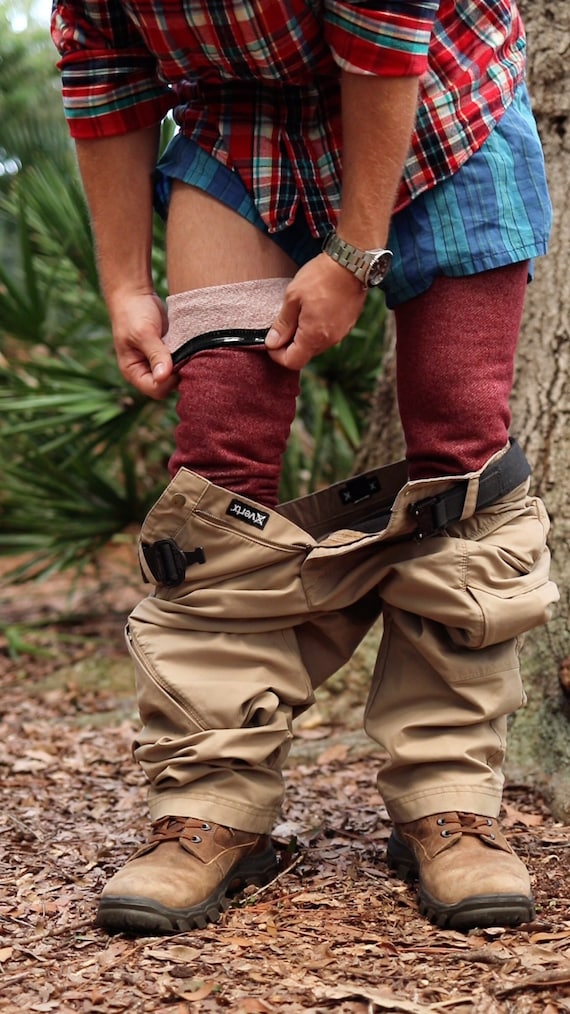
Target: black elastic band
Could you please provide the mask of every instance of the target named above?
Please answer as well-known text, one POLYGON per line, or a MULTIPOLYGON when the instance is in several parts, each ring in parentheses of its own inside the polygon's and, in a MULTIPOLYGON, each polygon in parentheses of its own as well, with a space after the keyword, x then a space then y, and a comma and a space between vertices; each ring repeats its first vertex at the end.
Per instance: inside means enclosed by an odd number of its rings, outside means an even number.
POLYGON ((231 348, 249 348, 257 346, 264 346, 269 328, 258 329, 233 328, 235 329, 219 329, 203 333, 187 340, 177 349, 172 354, 173 365, 177 368, 181 366, 196 354, 200 352, 212 349, 231 348))

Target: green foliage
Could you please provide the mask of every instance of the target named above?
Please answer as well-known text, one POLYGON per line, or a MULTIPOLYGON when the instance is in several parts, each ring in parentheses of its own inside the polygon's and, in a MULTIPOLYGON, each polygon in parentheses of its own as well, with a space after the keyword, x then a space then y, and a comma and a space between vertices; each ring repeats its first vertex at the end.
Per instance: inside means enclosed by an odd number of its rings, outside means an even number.
POLYGON ((9 194, 0 199, 0 220, 10 226, 15 237, 10 264, 0 265, 0 463, 3 479, 0 489, 0 554, 25 556, 11 576, 20 578, 68 567, 79 568, 91 561, 98 550, 131 523, 139 523, 164 486, 165 471, 174 420, 173 406, 148 402, 121 378, 112 351, 107 314, 99 292, 89 226, 81 189, 76 175, 63 180, 55 167, 47 163, 21 173, 9 194))
POLYGON ((16 660, 23 656, 50 658, 54 658, 54 653, 35 644, 29 635, 29 628, 18 624, 5 625, 2 629, 2 634, 6 641, 6 649, 10 659, 16 660))
POLYGON ((56 65, 57 55, 46 25, 39 25, 34 19, 31 5, 24 2, 12 3, 4 1, 0 5, 0 188, 5 189, 14 179, 17 168, 31 166, 40 158, 47 158, 61 166, 64 159, 69 159, 70 146, 62 119, 60 91, 56 65), (14 27, 14 15, 27 20, 26 31, 17 31, 14 27))

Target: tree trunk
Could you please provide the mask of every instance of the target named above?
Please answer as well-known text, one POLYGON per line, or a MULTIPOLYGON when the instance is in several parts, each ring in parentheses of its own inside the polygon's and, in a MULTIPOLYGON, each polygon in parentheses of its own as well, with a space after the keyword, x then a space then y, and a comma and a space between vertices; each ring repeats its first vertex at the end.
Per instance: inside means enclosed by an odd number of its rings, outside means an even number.
MULTIPOLYGON (((545 0, 540 4, 521 0, 520 7, 527 29, 529 52, 528 76, 536 119, 544 148, 554 213, 554 225, 548 258, 537 260, 535 278, 528 290, 512 401, 513 417, 512 430, 524 448, 533 467, 533 490, 545 500, 552 522, 550 540, 553 562, 553 577, 559 584, 561 600, 548 627, 530 632, 526 638, 522 661, 529 702, 511 721, 507 776, 541 787, 559 818, 570 823, 570 631, 568 620, 570 601, 570 516, 567 471, 570 460, 570 427, 568 418, 570 401, 570 77, 566 71, 570 36, 570 5, 567 0, 545 0)), ((389 324, 391 337, 384 372, 378 383, 370 425, 356 464, 359 470, 400 457, 404 449, 394 393, 393 333, 389 324)))
POLYGON ((570 427, 567 422, 570 402, 570 278, 568 270, 570 251, 569 199, 570 169, 570 81, 567 69, 570 34, 570 6, 567 0, 551 0, 538 4, 523 0, 520 5, 527 30, 529 49, 529 78, 534 110, 544 148, 554 213, 554 223, 549 256, 536 262, 535 282, 529 287, 519 351, 513 399, 513 431, 524 446, 533 467, 535 490, 544 498, 552 520, 550 543, 553 560, 553 576, 559 585, 561 598, 554 618, 546 628, 528 634, 522 659, 530 704, 513 718, 509 753, 511 770, 522 778, 543 786, 557 814, 568 823, 570 817, 570 632, 568 625, 570 598, 570 513, 568 507, 568 464, 570 460, 570 427))

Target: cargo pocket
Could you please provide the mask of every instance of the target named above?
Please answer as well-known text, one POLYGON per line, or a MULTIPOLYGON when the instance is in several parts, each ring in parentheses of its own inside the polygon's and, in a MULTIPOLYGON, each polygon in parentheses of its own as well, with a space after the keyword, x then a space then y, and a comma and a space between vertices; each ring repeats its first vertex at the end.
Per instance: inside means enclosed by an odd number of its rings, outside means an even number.
POLYGON ((548 621, 551 614, 551 607, 559 598, 556 586, 549 578, 550 554, 546 544, 548 521, 541 502, 531 498, 525 510, 479 541, 464 542, 465 564, 464 587, 480 617, 480 625, 471 630, 450 628, 449 632, 454 642, 475 649, 504 642, 548 621))

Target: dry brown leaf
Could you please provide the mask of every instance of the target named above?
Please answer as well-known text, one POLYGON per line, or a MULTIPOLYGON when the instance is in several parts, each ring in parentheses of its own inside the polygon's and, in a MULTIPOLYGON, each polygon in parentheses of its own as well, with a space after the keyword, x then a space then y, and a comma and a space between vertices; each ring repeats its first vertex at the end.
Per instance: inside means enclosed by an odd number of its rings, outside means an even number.
POLYGON ((312 892, 306 891, 291 895, 289 900, 294 904, 308 904, 320 907, 328 907, 335 908, 339 907, 339 902, 324 892, 312 892))
POLYGON ((496 996, 504 996, 527 989, 535 989, 544 987, 549 988, 555 985, 563 985, 570 984, 570 963, 564 968, 555 969, 549 972, 538 972, 534 975, 526 977, 516 982, 510 983, 496 990, 496 996))
MULTIPOLYGON (((304 963, 304 968, 311 971, 318 971, 338 961, 338 955, 331 951, 331 945, 328 940, 312 952, 312 956, 304 963)), ((354 954, 358 948, 352 948, 348 950, 354 954)))
POLYGON ((302 728, 298 728, 295 733, 295 738, 298 738, 302 740, 315 741, 328 738, 331 733, 330 727, 319 724, 318 727, 313 728, 309 727, 302 728))
POLYGON ((544 817, 540 814, 527 813, 519 810, 507 801, 503 801, 502 807, 506 815, 501 817, 501 822, 505 828, 512 827, 517 824, 521 824, 526 827, 536 827, 541 826, 544 822, 544 817))
MULTIPOLYGON (((444 1001, 440 1001, 431 1008, 435 1011, 445 1011, 449 1008, 455 1008, 468 1004, 472 1007, 473 1005, 473 996, 467 996, 463 998, 452 998, 444 1001)), ((484 1014, 492 1014, 488 1006, 484 1014)))
POLYGON ((342 744, 335 744, 321 753, 317 759, 317 764, 320 766, 324 766, 339 761, 345 760, 349 752, 349 748, 346 744, 342 744))
POLYGON ((239 1001, 239 1006, 236 1011, 236 1014, 271 1014, 275 1009, 272 1005, 265 1001, 257 998, 249 997, 241 997, 239 1001))
POLYGON ((196 989, 176 989, 175 995, 193 1003, 200 1001, 208 997, 214 990, 218 988, 218 984, 214 981, 209 981, 205 982, 198 980, 196 982, 196 989))
POLYGON ((549 933, 545 932, 531 934, 529 938, 532 943, 543 943, 558 940, 570 939, 570 929, 560 932, 553 931, 549 933))
MULTIPOLYGON (((563 828, 561 832, 555 831, 547 832, 543 829, 541 832, 540 840, 543 845, 547 845, 554 848, 570 848, 570 832, 568 828, 563 828)), ((549 860, 552 856, 545 856, 545 859, 549 860)), ((559 854, 557 851, 554 856, 559 858, 559 854)))
POLYGON ((333 987, 317 988, 312 990, 321 998, 326 1000, 335 999, 344 1000, 361 999, 384 1010, 395 1012, 404 1012, 404 1014, 425 1014, 434 1010, 433 1005, 418 1004, 398 997, 388 991, 383 991, 346 984, 333 987))
POLYGON ((184 964, 193 962, 195 959, 200 957, 200 949, 191 947, 183 945, 173 944, 162 948, 157 948, 145 949, 144 956, 154 958, 158 960, 171 961, 184 964))
POLYGON ((309 710, 305 715, 298 719, 294 726, 295 734, 302 733, 308 730, 312 730, 326 725, 323 716, 317 707, 313 706, 309 710))
POLYGON ((56 761, 55 757, 48 761, 28 756, 14 761, 11 765, 11 769, 14 774, 18 774, 38 772, 44 770, 57 762, 56 761))
POLYGON ((514 949, 520 964, 525 968, 533 969, 538 966, 564 963, 566 960, 563 956, 552 948, 541 945, 527 943, 520 945, 514 949))

